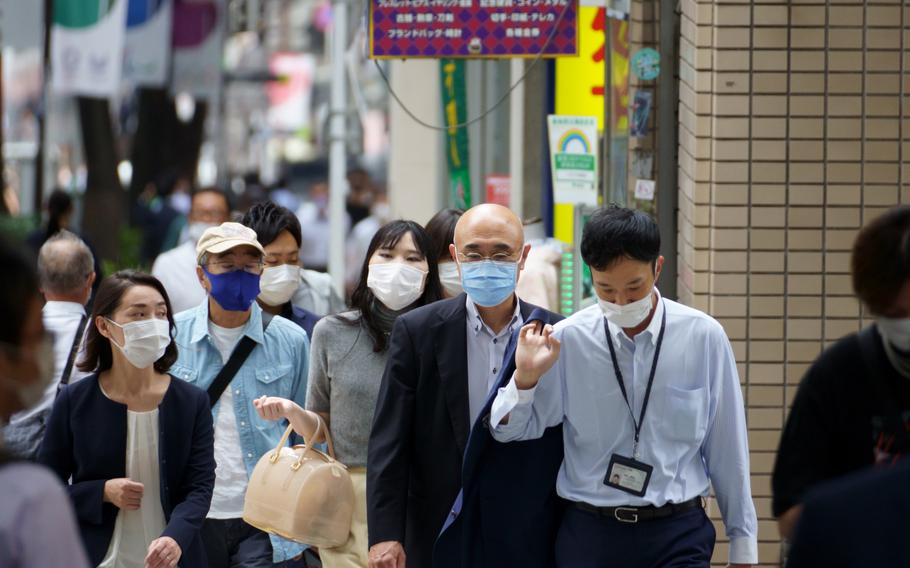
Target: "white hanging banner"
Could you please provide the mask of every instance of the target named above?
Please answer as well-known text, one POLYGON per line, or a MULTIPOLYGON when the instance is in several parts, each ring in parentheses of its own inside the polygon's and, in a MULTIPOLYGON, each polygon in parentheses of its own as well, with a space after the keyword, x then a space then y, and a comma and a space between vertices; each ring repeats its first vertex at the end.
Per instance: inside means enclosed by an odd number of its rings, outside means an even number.
POLYGON ((172 43, 173 47, 173 68, 171 88, 172 93, 186 92, 196 97, 214 101, 219 95, 221 81, 224 32, 226 17, 226 5, 224 0, 174 0, 172 43))
POLYGON ((116 94, 120 86, 123 57, 127 0, 65 0, 54 2, 54 18, 51 35, 51 57, 52 75, 51 88, 57 93, 104 98, 116 94))
POLYGON ((125 81, 138 86, 162 87, 167 85, 170 59, 172 21, 173 17, 172 0, 129 0, 127 19, 126 43, 123 73, 125 81))

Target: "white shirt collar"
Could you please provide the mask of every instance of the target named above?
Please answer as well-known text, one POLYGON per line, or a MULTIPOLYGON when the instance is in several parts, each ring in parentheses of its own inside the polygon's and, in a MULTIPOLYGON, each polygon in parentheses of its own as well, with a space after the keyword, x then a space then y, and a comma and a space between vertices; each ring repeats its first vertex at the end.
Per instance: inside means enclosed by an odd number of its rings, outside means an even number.
MULTIPOLYGON (((656 295, 656 303, 657 307, 649 325, 640 334, 648 334, 652 345, 656 345, 662 319, 665 317, 665 305, 659 291, 655 286, 654 291, 656 295)), ((608 326, 612 335, 619 341, 624 337, 628 340, 630 339, 620 327, 607 320, 608 326)))
MULTIPOLYGON (((477 336, 485 328, 493 337, 497 337, 497 334, 493 332, 483 320, 474 302, 466 294, 466 306, 468 314, 467 322, 470 330, 477 336)), ((516 295, 515 309, 512 317, 508 325, 500 331, 500 335, 507 331, 511 333, 516 322, 521 320, 520 302, 516 295)))
POLYGON ((47 301, 42 310, 43 313, 63 314, 72 314, 85 315, 85 307, 81 304, 75 302, 65 301, 47 301))

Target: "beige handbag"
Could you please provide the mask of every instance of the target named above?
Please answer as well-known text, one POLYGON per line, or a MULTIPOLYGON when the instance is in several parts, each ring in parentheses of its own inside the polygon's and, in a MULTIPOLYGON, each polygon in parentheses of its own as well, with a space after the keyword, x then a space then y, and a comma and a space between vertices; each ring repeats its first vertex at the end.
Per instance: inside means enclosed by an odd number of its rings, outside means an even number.
POLYGON ((312 441, 292 448, 285 445, 293 429, 289 426, 275 449, 262 456, 254 469, 247 488, 243 516, 247 523, 262 530, 291 540, 310 545, 329 548, 341 545, 347 541, 351 528, 354 499, 353 487, 347 468, 335 459, 334 449, 331 438, 320 419, 313 439, 318 440, 324 431, 329 451, 328 455, 313 448, 312 441))

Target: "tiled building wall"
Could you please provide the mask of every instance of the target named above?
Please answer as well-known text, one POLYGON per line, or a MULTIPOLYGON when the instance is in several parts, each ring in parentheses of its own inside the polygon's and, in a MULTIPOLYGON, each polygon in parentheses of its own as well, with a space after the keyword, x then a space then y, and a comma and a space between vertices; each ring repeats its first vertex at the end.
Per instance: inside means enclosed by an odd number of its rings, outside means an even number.
MULTIPOLYGON (((862 325, 862 310, 852 296, 849 273, 849 251, 858 228, 889 206, 910 201, 910 3, 900 1, 791 0, 787 1, 681 0, 679 179, 679 295, 683 301, 711 313, 723 323, 737 355, 749 420, 753 493, 759 516, 760 559, 763 566, 779 565, 779 542, 770 507, 770 474, 781 427, 801 376, 820 349, 862 325)), ((728 554, 720 537, 714 560, 721 566, 728 554)))

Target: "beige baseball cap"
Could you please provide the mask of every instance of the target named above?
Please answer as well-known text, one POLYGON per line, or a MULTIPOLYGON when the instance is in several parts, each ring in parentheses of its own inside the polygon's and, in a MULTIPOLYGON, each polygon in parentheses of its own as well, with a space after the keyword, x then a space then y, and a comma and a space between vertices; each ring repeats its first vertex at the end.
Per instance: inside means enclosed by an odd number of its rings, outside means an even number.
POLYGON ((241 224, 233 222, 225 222, 218 226, 207 229, 199 239, 196 246, 197 263, 205 253, 219 254, 239 246, 249 246, 253 247, 265 255, 264 249, 259 242, 255 231, 241 224))

